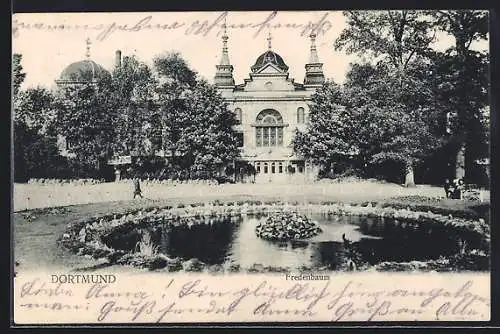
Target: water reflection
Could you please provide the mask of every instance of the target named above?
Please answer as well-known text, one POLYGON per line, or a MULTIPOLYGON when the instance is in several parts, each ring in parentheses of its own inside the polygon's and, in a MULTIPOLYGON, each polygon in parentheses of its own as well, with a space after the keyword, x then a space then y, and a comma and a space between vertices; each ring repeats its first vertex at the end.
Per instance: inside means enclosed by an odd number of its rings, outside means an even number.
POLYGON ((244 222, 240 225, 239 230, 227 255, 230 260, 238 264, 243 268, 248 268, 257 263, 267 266, 279 267, 282 266, 288 266, 297 268, 303 265, 310 263, 314 252, 313 244, 305 241, 273 242, 259 238, 255 233, 255 229, 259 221, 259 217, 243 217, 244 222))
MULTIPOLYGON (((384 261, 403 261, 435 259, 442 255, 451 255, 457 251, 456 237, 452 231, 444 227, 420 225, 390 219, 349 216, 330 216, 313 213, 310 218, 317 221, 323 230, 320 234, 307 240, 296 240, 285 242, 267 241, 256 236, 255 227, 263 217, 259 215, 244 215, 237 217, 218 218, 216 222, 198 225, 169 228, 161 225, 149 230, 153 240, 159 247, 160 251, 170 257, 180 257, 184 259, 197 258, 206 264, 216 264, 231 263, 245 269, 257 264, 275 267, 287 267, 293 269, 326 267, 333 270, 338 269, 349 258, 357 256, 362 263, 374 264, 384 261), (341 240, 343 234, 349 241, 349 246, 341 240)), ((119 240, 111 241, 114 248, 129 249, 140 237, 141 231, 120 236, 119 240)))

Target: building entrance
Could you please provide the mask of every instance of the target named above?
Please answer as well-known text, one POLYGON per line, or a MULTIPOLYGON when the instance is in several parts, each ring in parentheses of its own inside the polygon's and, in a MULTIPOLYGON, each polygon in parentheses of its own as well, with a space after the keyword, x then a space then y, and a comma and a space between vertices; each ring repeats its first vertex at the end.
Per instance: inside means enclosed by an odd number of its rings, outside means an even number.
POLYGON ((303 161, 298 161, 294 162, 283 160, 272 160, 268 161, 255 161, 254 165, 256 173, 255 180, 256 183, 290 183, 303 182, 305 179, 305 170, 303 161))

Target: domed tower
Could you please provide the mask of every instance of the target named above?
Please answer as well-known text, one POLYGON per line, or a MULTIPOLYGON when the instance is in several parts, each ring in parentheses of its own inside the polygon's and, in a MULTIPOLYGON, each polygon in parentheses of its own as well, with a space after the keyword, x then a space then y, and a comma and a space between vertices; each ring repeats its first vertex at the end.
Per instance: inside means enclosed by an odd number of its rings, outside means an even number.
POLYGON ((233 76, 233 67, 230 63, 229 59, 227 43, 228 39, 226 22, 224 22, 223 29, 224 29, 222 37, 223 46, 222 53, 219 65, 216 65, 216 74, 214 80, 215 85, 220 89, 234 89, 235 83, 233 76))
POLYGON ((110 73, 106 70, 100 65, 90 59, 90 39, 86 39, 87 46, 86 59, 72 63, 65 68, 61 73, 58 79, 55 80, 58 87, 61 88, 65 87, 85 84, 91 82, 96 82, 100 78, 104 76, 110 76, 110 73))
POLYGON ((322 86, 325 81, 325 76, 324 76, 322 67, 323 65, 319 60, 319 59, 315 43, 316 37, 315 32, 312 32, 309 36, 311 40, 310 55, 309 63, 305 64, 306 73, 304 81, 304 87, 307 89, 316 89, 321 86, 322 86))
POLYGON ((268 64, 272 64, 284 73, 287 73, 289 68, 285 63, 282 57, 278 54, 272 50, 272 45, 271 43, 272 39, 270 33, 267 39, 268 41, 268 50, 262 54, 258 57, 255 63, 251 68, 251 71, 254 73, 258 72, 262 68, 268 64))

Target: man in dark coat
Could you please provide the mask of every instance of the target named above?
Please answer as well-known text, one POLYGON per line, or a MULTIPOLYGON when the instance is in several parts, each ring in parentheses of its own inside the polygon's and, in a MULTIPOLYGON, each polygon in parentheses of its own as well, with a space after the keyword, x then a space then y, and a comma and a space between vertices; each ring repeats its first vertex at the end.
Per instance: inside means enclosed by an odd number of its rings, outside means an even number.
POLYGON ((454 193, 454 188, 452 184, 449 179, 446 179, 445 181, 444 188, 446 196, 446 198, 451 198, 453 193, 454 193))
POLYGON ((135 199, 137 195, 143 198, 142 193, 140 186, 140 182, 138 177, 135 177, 133 181, 134 186, 134 190, 133 197, 135 199))
POLYGON ((462 195, 464 190, 465 184, 464 186, 464 181, 461 177, 460 179, 456 179, 453 181, 454 187, 454 191, 455 189, 453 196, 454 199, 462 199, 463 196, 462 195))

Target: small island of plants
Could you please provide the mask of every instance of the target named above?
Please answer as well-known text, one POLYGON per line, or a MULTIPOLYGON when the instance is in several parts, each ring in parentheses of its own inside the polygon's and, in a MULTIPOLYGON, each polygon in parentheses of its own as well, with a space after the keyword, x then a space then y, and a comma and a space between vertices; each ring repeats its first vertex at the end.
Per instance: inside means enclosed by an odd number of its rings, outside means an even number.
POLYGON ((277 212, 269 216, 257 225, 256 230, 256 234, 261 238, 268 240, 274 240, 283 241, 295 239, 304 239, 312 237, 322 232, 321 229, 317 223, 309 219, 305 215, 301 215, 296 212, 277 212))

